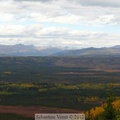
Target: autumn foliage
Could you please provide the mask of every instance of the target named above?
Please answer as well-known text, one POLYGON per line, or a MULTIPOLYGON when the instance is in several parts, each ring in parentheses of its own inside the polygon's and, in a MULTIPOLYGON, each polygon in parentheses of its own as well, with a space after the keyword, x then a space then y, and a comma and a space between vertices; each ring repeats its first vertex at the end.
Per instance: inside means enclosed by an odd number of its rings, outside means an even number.
MULTIPOLYGON (((110 112, 111 112, 111 113, 115 115, 115 119, 114 120, 120 120, 120 99, 117 100, 116 99, 113 103, 112 101, 112 105, 111 109, 109 105, 107 108, 107 103, 103 104, 102 106, 93 108, 88 111, 84 114, 86 114, 86 120, 105 120, 105 118, 103 117, 108 116, 105 114, 110 114, 110 112), (112 112, 116 112, 114 113, 112 113, 112 112), (111 110, 112 110, 112 111, 108 111, 111 110)), ((113 119, 112 117, 111 119, 107 119, 109 120, 113 120, 113 119)))

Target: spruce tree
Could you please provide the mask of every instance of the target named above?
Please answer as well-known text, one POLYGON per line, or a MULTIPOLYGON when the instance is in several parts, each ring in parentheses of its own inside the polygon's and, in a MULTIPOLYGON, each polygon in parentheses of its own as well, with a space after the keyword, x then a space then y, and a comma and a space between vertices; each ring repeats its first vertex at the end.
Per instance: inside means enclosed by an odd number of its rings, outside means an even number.
POLYGON ((113 108, 113 104, 112 104, 115 99, 113 92, 113 86, 111 86, 111 87, 108 94, 107 102, 104 108, 105 112, 104 110, 103 116, 103 120, 117 120, 116 115, 116 111, 114 107, 113 108))

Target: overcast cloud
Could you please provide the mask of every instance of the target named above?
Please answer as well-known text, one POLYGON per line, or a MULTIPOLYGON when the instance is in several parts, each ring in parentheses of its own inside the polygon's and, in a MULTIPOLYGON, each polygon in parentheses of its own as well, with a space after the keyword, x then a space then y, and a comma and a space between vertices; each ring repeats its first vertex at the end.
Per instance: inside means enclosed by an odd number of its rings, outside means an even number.
POLYGON ((81 48, 84 47, 91 47, 89 46, 98 47, 120 45, 120 18, 119 14, 120 8, 120 1, 116 0, 105 0, 107 1, 101 0, 0 0, 0 44, 16 44, 20 43, 25 44, 31 44, 39 46, 49 46, 47 45, 56 46, 65 46, 81 48))

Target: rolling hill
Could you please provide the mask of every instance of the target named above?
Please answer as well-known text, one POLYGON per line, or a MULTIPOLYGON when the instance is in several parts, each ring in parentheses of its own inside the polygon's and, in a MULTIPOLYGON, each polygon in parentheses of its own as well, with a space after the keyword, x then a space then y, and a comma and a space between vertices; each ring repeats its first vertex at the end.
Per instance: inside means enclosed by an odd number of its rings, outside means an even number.
POLYGON ((92 47, 83 49, 75 50, 71 50, 63 51, 53 55, 54 56, 82 56, 80 55, 89 56, 104 55, 120 55, 120 46, 119 45, 117 46, 111 47, 97 48, 92 47))

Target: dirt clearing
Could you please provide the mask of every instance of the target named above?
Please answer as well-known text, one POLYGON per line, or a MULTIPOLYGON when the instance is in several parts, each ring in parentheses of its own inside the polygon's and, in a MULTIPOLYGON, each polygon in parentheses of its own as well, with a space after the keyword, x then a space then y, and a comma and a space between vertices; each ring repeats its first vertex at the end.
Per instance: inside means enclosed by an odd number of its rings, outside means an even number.
POLYGON ((0 113, 13 113, 21 115, 28 117, 33 117, 34 119, 35 113, 81 113, 82 111, 75 110, 71 109, 62 109, 58 108, 46 107, 38 107, 34 106, 36 107, 32 106, 0 106, 0 113))

